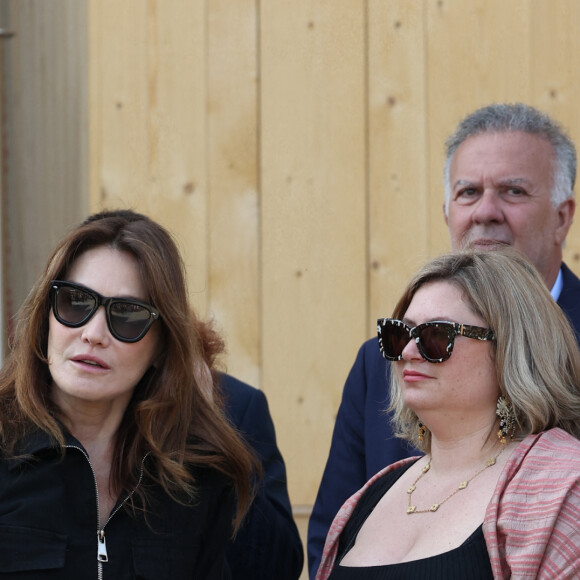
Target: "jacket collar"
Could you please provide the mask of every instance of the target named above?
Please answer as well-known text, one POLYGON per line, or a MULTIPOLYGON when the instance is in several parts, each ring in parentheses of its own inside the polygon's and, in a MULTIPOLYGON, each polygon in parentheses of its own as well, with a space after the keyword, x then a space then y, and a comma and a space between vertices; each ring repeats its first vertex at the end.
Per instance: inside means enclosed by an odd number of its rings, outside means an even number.
MULTIPOLYGON (((60 452, 60 445, 48 433, 40 429, 37 429, 25 437, 19 444, 16 451, 17 457, 9 459, 8 464, 8 469, 11 470, 15 469, 24 463, 30 461, 31 457, 38 455, 44 451, 51 451, 60 452)), ((71 445, 84 449, 81 443, 65 429, 63 429, 63 435, 65 439, 65 445, 71 445)))

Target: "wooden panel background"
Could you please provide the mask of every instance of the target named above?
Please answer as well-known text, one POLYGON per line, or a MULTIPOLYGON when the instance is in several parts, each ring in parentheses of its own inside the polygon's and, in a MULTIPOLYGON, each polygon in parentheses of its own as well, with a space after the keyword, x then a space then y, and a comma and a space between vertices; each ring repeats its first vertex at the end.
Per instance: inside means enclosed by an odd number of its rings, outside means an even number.
POLYGON ((3 232, 3 258, 6 275, 5 291, 2 297, 9 317, 14 314, 45 262, 47 250, 62 236, 64 230, 77 222, 89 211, 88 186, 88 99, 87 8, 84 2, 69 0, 42 2, 36 0, 0 1, 0 26, 14 31, 14 36, 4 44, 5 108, 2 160, 7 179, 3 202, 7 226, 3 232))
MULTIPOLYGON (((153 216, 174 231, 188 267, 191 298, 199 311, 215 319, 228 341, 227 370, 265 391, 268 397, 289 474, 290 493, 303 529, 323 468, 344 380, 362 341, 373 335, 375 318, 390 312, 404 283, 423 261, 449 248, 442 212, 443 141, 463 115, 491 101, 525 101, 554 114, 580 143, 580 83, 575 67, 580 57, 580 4, 574 0, 332 0, 261 1, 255 0, 0 0, 0 14, 16 34, 5 62, 9 95, 9 200, 15 222, 10 224, 13 291, 19 297, 31 282, 54 239, 87 210, 130 205, 153 216)), ((570 232, 565 258, 580 273, 580 231, 575 224, 570 232)))

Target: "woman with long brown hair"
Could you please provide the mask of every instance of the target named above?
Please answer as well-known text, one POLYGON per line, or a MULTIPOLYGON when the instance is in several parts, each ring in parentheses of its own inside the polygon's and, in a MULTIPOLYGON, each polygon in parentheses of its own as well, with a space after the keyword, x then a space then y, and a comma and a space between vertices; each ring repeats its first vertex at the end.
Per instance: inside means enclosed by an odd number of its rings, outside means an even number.
POLYGON ((177 247, 166 230, 148 217, 126 210, 93 214, 59 243, 20 311, 11 352, 0 374, 0 576, 18 578, 89 578, 129 578, 223 578, 225 546, 250 505, 255 460, 224 417, 221 406, 213 399, 217 377, 212 365, 223 344, 211 328, 193 315, 187 297, 184 269, 177 247))

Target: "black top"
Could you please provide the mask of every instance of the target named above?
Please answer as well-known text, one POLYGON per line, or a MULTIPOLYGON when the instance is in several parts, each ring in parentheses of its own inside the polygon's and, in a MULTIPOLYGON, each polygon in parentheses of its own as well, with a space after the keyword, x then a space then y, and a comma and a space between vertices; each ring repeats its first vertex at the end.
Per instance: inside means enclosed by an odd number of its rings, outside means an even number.
POLYGON ((494 578, 481 525, 461 546, 442 554, 422 559, 396 564, 362 567, 339 566, 340 562, 354 544, 359 531, 369 515, 386 492, 415 461, 388 473, 372 484, 361 498, 340 537, 336 563, 328 580, 442 580, 470 578, 470 580, 486 580, 494 578))

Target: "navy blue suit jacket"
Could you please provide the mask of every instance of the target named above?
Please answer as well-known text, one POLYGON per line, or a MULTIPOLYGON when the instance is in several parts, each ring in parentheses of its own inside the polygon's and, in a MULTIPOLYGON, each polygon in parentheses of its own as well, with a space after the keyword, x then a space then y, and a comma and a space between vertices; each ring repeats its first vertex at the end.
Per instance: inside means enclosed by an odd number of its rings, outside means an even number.
MULTIPOLYGON (((369 478, 384 467, 411 454, 412 450, 402 441, 393 436, 388 418, 384 411, 388 404, 388 362, 381 355, 377 339, 373 338, 363 344, 347 379, 335 425, 328 459, 310 519, 308 533, 308 561, 311 580, 315 576, 321 557, 326 535, 334 517, 344 501, 364 485, 369 478)), ((558 302, 574 328, 580 344, 580 280, 562 263, 563 287, 558 302)))
POLYGON ((263 478, 257 495, 235 539, 228 548, 227 560, 233 580, 297 580, 301 573, 304 559, 302 543, 292 513, 288 492, 285 464, 276 443, 276 436, 266 397, 263 392, 244 383, 227 374, 222 374, 220 384, 225 400, 226 413, 233 425, 241 432, 260 460, 263 468, 263 478))

